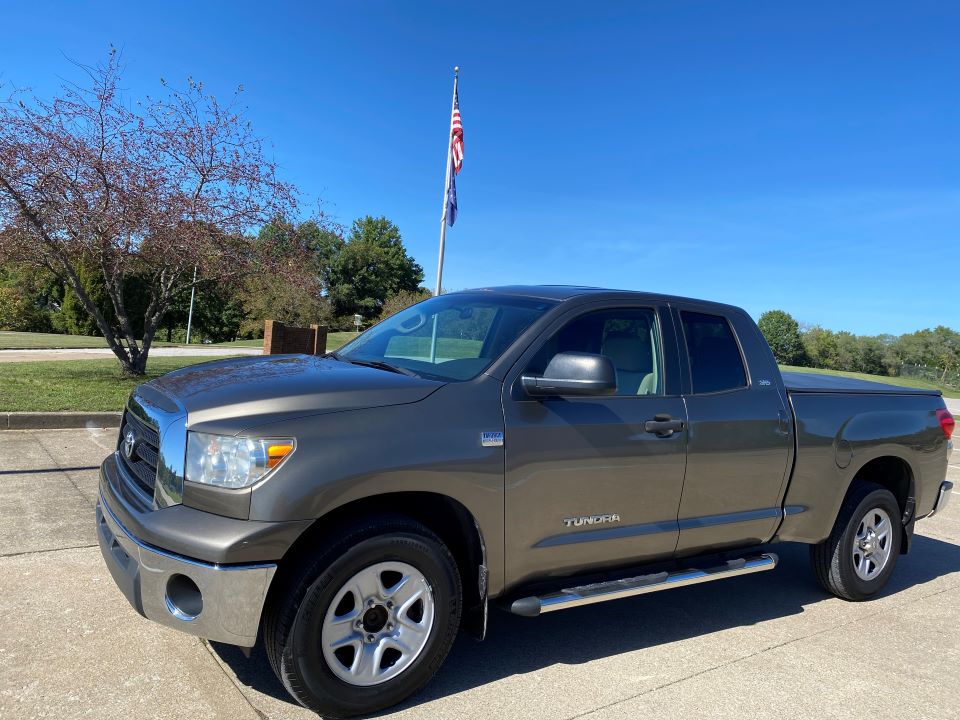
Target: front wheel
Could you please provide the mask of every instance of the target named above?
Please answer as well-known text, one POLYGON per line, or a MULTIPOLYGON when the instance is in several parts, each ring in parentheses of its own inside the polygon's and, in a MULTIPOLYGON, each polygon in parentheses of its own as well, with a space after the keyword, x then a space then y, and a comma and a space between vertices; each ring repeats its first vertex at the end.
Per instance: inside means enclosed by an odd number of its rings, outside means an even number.
POLYGON ((265 645, 273 667, 288 691, 305 706, 330 719, 370 713, 400 702, 426 684, 444 660, 457 633, 461 609, 460 578, 453 558, 446 546, 423 525, 403 517, 375 518, 345 533, 319 556, 287 579, 264 623, 265 645))
POLYGON ((901 544, 900 508, 893 494, 888 490, 872 483, 859 483, 852 487, 842 506, 830 536, 822 542, 810 547, 811 562, 818 580, 827 591, 847 600, 865 600, 879 592, 887 583, 895 567, 901 544))

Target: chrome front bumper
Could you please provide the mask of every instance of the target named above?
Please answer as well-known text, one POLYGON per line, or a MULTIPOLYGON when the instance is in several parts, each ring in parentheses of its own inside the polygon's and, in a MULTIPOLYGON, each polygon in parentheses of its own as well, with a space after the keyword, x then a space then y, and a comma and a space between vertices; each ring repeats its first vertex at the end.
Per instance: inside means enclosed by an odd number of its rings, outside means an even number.
POLYGON ((149 619, 185 632, 212 640, 247 647, 255 644, 261 614, 269 587, 277 568, 276 564, 234 565, 217 565, 186 558, 143 543, 124 528, 101 496, 96 509, 99 545, 105 561, 117 585, 138 612, 149 619))
POLYGON ((930 514, 925 517, 929 518, 932 517, 943 510, 949 503, 954 485, 949 481, 944 481, 940 487, 937 499, 930 514))

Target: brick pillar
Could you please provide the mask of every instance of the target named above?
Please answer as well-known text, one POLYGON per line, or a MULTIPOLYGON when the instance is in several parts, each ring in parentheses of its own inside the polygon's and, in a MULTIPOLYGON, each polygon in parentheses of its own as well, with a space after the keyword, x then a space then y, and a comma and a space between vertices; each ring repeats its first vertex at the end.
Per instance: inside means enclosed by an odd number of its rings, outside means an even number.
POLYGON ((271 320, 265 320, 263 355, 282 354, 282 351, 285 326, 281 323, 271 320))
POLYGON ((317 355, 322 355, 326 353, 327 337, 328 331, 327 327, 314 324, 311 324, 310 328, 314 332, 314 336, 312 346, 312 354, 317 355))

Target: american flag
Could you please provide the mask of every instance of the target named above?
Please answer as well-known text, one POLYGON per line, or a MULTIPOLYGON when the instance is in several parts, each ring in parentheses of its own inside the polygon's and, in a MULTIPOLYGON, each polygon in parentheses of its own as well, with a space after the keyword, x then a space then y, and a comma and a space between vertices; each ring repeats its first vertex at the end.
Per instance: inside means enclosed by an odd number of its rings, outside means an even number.
POLYGON ((463 162, 464 152, 463 131, 459 106, 458 94, 455 91, 452 117, 451 122, 451 154, 454 173, 459 173, 463 162))

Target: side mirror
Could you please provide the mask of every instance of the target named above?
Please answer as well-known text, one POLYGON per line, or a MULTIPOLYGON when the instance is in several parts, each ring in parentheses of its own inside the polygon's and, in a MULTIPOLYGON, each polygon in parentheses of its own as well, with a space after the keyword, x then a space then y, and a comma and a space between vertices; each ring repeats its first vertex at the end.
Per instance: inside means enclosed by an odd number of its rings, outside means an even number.
POLYGON ((549 363, 542 376, 524 375, 520 379, 524 389, 530 396, 553 396, 557 395, 580 396, 599 396, 615 394, 617 386, 615 369, 611 360, 607 356, 578 352, 563 352, 555 355, 549 363))

